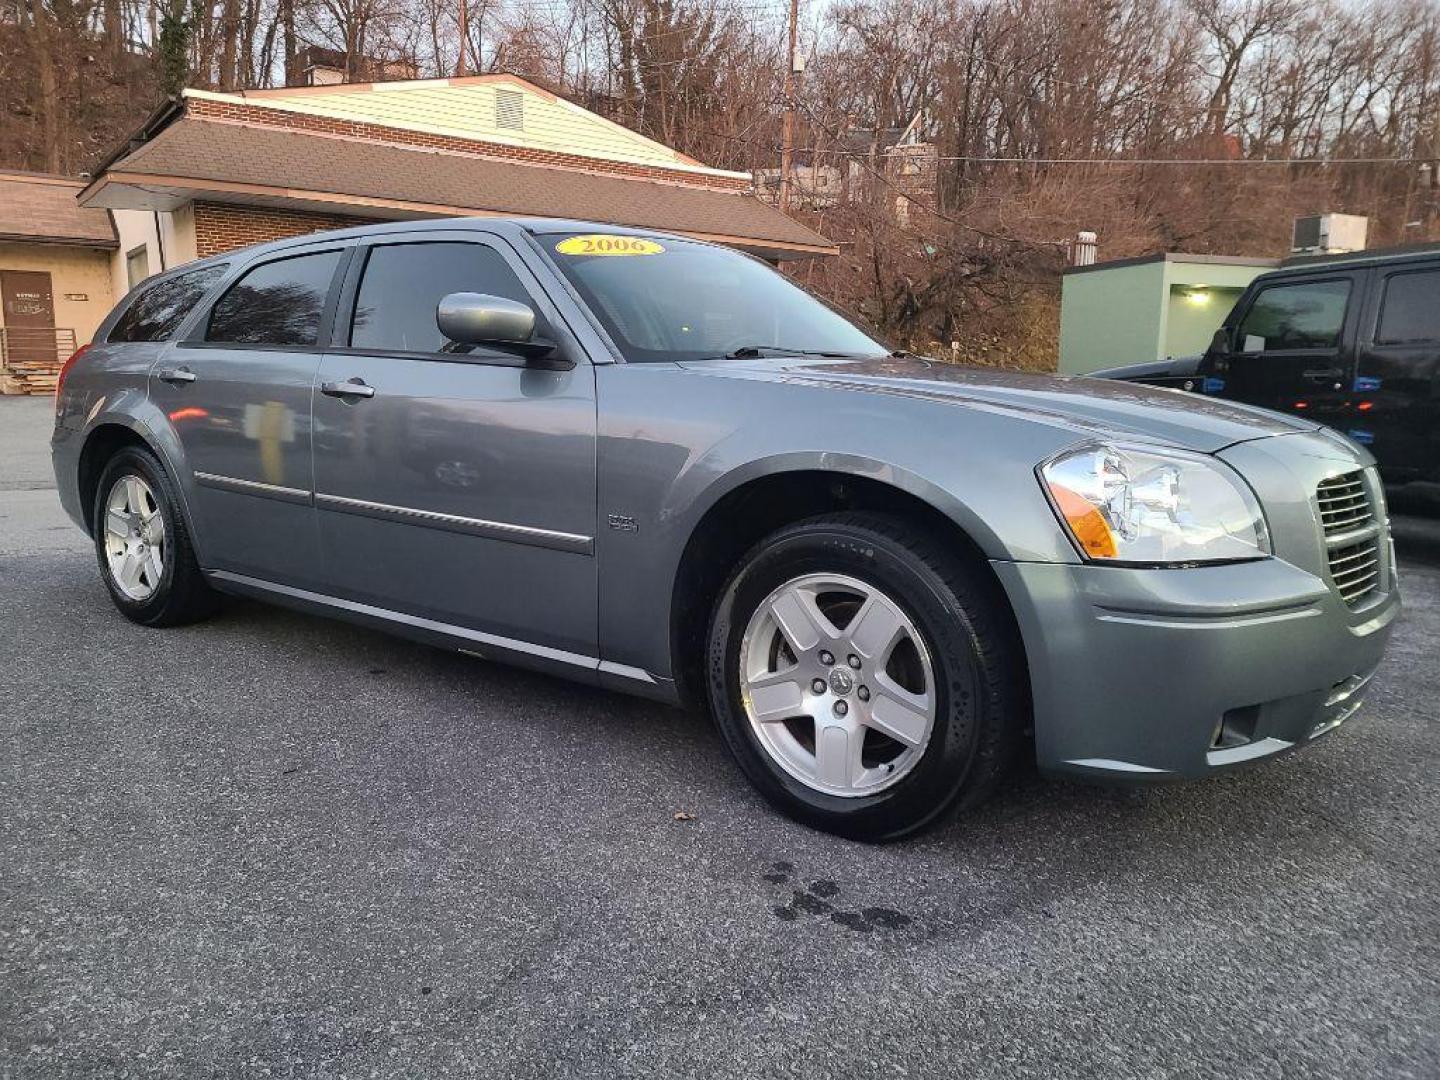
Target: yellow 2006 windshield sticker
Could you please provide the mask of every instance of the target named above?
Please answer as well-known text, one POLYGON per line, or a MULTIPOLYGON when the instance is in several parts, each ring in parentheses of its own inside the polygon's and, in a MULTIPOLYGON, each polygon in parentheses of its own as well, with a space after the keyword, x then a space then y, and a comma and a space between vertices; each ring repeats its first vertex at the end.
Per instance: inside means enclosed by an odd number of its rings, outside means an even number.
POLYGON ((568 237, 557 244, 555 250, 566 255, 621 256, 652 255, 663 253, 666 249, 659 243, 645 238, 622 235, 591 234, 568 237))

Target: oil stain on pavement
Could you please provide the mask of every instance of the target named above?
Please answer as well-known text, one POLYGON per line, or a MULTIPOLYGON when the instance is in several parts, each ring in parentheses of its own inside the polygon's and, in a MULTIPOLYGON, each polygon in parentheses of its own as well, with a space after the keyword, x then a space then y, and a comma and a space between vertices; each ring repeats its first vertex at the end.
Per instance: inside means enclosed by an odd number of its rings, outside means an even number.
MULTIPOLYGON (((815 917, 829 917, 831 921, 855 932, 868 933, 877 930, 901 930, 912 923, 912 917, 889 908, 872 906, 857 911, 840 909, 832 900, 841 893, 840 887, 833 881, 826 879, 816 879, 805 889, 793 889, 791 899, 787 904, 774 906, 773 910, 776 917, 784 921, 796 921, 803 915, 815 917)), ((770 869, 762 875, 762 879, 773 885, 788 885, 795 869, 792 863, 782 861, 771 864, 770 869)))

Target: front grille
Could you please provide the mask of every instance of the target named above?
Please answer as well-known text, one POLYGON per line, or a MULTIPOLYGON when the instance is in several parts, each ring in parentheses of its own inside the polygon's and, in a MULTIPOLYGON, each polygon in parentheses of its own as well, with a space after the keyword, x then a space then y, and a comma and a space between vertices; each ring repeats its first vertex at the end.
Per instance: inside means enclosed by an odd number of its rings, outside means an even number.
POLYGON ((1373 520, 1373 514, 1369 497, 1364 482, 1363 473, 1357 471, 1328 479, 1318 484, 1317 493, 1322 527, 1327 536, 1355 529, 1373 520))
POLYGON ((1382 539, 1363 472, 1355 471, 1322 481, 1316 489, 1321 526, 1325 537, 1329 570, 1333 585, 1347 605, 1354 607, 1380 587, 1382 568, 1382 539))

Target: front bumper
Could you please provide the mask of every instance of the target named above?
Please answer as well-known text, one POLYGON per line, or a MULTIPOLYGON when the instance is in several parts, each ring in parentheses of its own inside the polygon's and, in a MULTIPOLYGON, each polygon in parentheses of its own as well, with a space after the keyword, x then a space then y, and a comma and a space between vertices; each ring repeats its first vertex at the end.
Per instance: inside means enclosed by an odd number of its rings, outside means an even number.
POLYGON ((1393 586, 1361 610, 1351 611, 1321 578, 1273 557, 1254 562, 1204 568, 1144 569, 1071 564, 993 563, 1017 614, 1029 661, 1038 765, 1046 773, 1140 781, 1199 778, 1282 752, 1334 729, 1360 707, 1368 679, 1380 661, 1400 600, 1393 586))

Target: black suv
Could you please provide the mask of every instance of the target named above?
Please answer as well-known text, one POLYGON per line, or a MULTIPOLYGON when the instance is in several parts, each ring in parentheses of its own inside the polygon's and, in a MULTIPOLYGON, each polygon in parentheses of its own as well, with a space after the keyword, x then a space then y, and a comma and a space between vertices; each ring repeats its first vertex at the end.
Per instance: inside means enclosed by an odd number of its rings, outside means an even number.
POLYGON ((1373 452, 1387 486, 1416 485, 1417 489, 1440 495, 1440 244, 1426 247, 1296 258, 1254 280, 1235 305, 1203 355, 1093 372, 1094 376, 1181 388, 1311 418, 1340 430, 1373 452))

